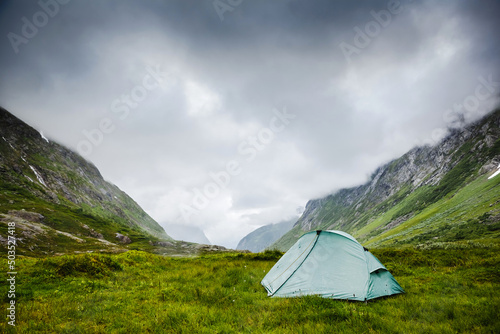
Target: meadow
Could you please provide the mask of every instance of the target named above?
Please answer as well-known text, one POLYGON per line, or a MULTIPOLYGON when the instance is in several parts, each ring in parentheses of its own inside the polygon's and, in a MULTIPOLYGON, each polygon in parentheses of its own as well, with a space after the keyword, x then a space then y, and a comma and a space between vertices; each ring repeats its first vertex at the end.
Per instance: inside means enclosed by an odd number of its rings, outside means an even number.
MULTIPOLYGON (((405 290, 405 294, 373 300, 366 303, 324 299, 314 296, 284 299, 268 297, 260 281, 283 253, 276 251, 267 251, 263 253, 230 253, 208 254, 195 257, 167 257, 139 251, 131 251, 119 254, 83 254, 41 258, 19 258, 17 262, 16 311, 16 327, 9 326, 4 318, 0 325, 1 333, 258 333, 500 333, 500 256, 498 244, 476 244, 464 242, 426 249, 410 248, 393 248, 375 249, 371 252, 382 261, 405 290)), ((2 283, 3 306, 7 305, 7 286, 2 283)))

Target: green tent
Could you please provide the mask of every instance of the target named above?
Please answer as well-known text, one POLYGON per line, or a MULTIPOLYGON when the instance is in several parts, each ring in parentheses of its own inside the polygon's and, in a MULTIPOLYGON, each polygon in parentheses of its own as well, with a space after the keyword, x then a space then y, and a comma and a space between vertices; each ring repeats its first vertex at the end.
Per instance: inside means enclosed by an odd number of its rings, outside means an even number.
POLYGON ((362 301, 395 294, 404 293, 404 291, 391 274, 382 264, 379 260, 347 233, 339 231, 314 231, 305 234, 292 246, 265 276, 261 283, 272 297, 293 297, 307 295, 319 295, 325 298, 357 300, 362 301))

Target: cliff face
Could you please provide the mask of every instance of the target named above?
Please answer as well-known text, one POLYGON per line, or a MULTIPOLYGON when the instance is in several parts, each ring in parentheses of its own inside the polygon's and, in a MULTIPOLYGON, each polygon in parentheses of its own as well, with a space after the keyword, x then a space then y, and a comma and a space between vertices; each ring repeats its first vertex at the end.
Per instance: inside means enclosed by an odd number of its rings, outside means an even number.
POLYGON ((151 237, 155 240, 172 240, 158 224, 132 199, 116 186, 104 180, 98 169, 75 152, 45 138, 37 131, 0 107, 0 213, 4 215, 4 220, 19 218, 20 212, 29 212, 41 215, 45 218, 36 223, 42 223, 59 231, 89 237, 96 236, 113 243, 121 243, 118 233, 137 240, 151 237))
POLYGON ((479 178, 486 179, 485 175, 495 171, 500 161, 500 111, 497 110, 482 120, 463 129, 453 131, 437 145, 414 148, 401 157, 377 169, 367 183, 357 187, 340 190, 324 198, 309 201, 303 214, 290 232, 277 241, 274 246, 283 249, 288 249, 300 235, 308 231, 318 229, 337 229, 357 235, 361 240, 368 241, 410 220, 435 203, 443 203, 459 191, 479 178))

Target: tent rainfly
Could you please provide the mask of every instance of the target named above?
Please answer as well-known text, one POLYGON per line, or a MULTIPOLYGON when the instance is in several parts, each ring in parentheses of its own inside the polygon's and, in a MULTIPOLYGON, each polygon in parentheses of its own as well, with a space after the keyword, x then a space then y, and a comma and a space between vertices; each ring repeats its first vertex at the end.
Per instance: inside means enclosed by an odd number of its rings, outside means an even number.
POLYGON ((405 292, 391 274, 380 261, 350 235, 340 231, 323 231, 319 230, 304 234, 282 257, 267 274, 260 283, 266 288, 269 296, 276 297, 294 297, 308 295, 318 295, 325 298, 365 301, 371 299, 405 292))

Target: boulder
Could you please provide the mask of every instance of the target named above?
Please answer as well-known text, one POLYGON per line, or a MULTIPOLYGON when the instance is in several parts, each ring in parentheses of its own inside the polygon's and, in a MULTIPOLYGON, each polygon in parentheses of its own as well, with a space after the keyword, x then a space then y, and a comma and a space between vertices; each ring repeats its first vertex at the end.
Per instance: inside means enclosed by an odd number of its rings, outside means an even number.
POLYGON ((116 233, 116 237, 120 242, 124 244, 128 244, 132 242, 130 238, 129 237, 119 233, 116 233))

